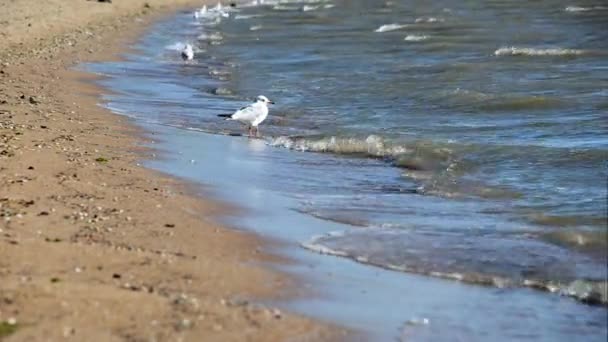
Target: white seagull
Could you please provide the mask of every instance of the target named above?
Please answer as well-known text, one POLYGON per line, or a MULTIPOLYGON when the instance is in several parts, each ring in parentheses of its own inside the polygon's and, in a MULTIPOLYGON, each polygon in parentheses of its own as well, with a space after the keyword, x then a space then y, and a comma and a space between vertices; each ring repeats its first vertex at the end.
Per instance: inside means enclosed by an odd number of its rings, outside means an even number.
POLYGON ((248 130, 248 135, 252 138, 254 131, 256 137, 259 136, 258 125, 264 121, 268 115, 269 110, 268 108, 268 104, 274 104, 274 102, 269 100, 266 96, 261 95, 257 97, 255 102, 247 106, 241 108, 232 114, 221 114, 217 116, 227 118, 224 120, 235 120, 247 126, 248 130))
POLYGON ((198 19, 201 17, 205 17, 207 14, 207 5, 204 5, 201 9, 197 10, 195 10, 194 14, 194 18, 197 19, 198 19))
POLYGON ((194 53, 192 45, 188 44, 185 44, 184 48, 181 52, 181 56, 183 60, 188 61, 193 59, 194 57, 194 53))

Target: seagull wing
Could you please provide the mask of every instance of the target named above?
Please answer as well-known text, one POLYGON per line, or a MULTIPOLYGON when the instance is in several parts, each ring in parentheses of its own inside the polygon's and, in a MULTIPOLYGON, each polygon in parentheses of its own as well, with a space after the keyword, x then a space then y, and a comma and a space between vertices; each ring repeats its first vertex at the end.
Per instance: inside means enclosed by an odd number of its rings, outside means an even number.
POLYGON ((261 115, 261 111, 256 106, 250 105, 242 108, 235 112, 231 117, 231 119, 236 120, 243 122, 251 123, 255 121, 258 116, 261 115))

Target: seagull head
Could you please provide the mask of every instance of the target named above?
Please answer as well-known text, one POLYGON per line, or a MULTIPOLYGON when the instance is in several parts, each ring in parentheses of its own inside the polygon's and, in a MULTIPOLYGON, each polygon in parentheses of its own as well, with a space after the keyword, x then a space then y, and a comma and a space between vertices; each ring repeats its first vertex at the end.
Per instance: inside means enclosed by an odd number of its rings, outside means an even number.
POLYGON ((260 102, 266 104, 274 104, 274 101, 271 101, 266 97, 262 95, 261 95, 256 98, 256 102, 260 102))

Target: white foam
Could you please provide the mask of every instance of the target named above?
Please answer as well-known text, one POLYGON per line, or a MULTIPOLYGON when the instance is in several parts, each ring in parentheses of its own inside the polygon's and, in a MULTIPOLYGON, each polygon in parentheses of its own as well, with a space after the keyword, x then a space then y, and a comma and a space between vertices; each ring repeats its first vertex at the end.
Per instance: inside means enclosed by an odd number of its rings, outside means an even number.
POLYGON ((555 48, 529 48, 507 47, 498 48, 494 53, 495 56, 571 56, 584 54, 586 51, 577 49, 555 48))
POLYGON ((272 6, 277 5, 282 1, 278 0, 259 0, 259 5, 272 6))
POLYGON ((308 242, 302 242, 301 245, 302 247, 318 253, 323 254, 338 256, 346 257, 349 255, 345 252, 335 250, 321 244, 319 242, 321 239, 329 237, 340 237, 345 235, 345 233, 340 231, 333 231, 323 235, 316 235, 311 238, 308 242))
POLYGON ((349 256, 345 253, 331 249, 322 245, 315 244, 309 243, 302 243, 301 245, 302 247, 320 254, 324 254, 338 256, 346 257, 349 256))
POLYGON ((428 38, 428 36, 424 35, 408 35, 403 39, 406 41, 413 42, 417 42, 421 41, 429 39, 428 38))
POLYGON ((241 20, 254 18, 258 17, 262 17, 262 15, 237 15, 233 18, 236 20, 241 20))
POLYGON ((276 5, 272 7, 273 10, 284 11, 296 11, 300 10, 300 7, 290 6, 280 5, 276 5))
POLYGON ((395 156, 409 151, 406 147, 397 145, 393 146, 387 146, 381 137, 374 135, 370 135, 364 139, 330 136, 332 137, 314 138, 310 139, 302 138, 292 138, 285 136, 280 136, 269 141, 269 145, 277 147, 282 147, 299 151, 321 152, 343 154, 365 154, 376 157, 395 156))
POLYGON ((317 10, 320 6, 306 5, 305 5, 302 7, 302 11, 305 12, 317 10))
POLYGON ((204 33, 200 34, 197 38, 198 40, 215 41, 219 41, 223 40, 223 36, 219 32, 216 32, 212 33, 204 33))
POLYGON ((392 31, 401 29, 407 26, 405 25, 395 23, 383 25, 373 31, 379 33, 392 31))
POLYGON ((589 11, 590 9, 591 8, 587 8, 578 6, 567 6, 565 9, 566 12, 576 12, 589 11))
POLYGON ((256 7, 261 5, 259 1, 257 0, 253 0, 253 1, 242 3, 238 6, 241 7, 256 7))
POLYGON ((252 26, 248 29, 251 31, 256 31, 261 29, 262 27, 262 25, 256 25, 252 26))
POLYGON ((441 18, 431 17, 420 17, 415 19, 415 23, 431 23, 442 22, 445 20, 441 18))
POLYGON ((203 26, 207 26, 207 27, 211 26, 215 26, 220 24, 222 19, 218 16, 217 16, 213 18, 208 18, 205 20, 200 22, 203 26))
POLYGON ((579 6, 567 6, 564 10, 567 12, 585 12, 599 10, 607 10, 608 8, 608 7, 602 6, 583 7, 579 6))

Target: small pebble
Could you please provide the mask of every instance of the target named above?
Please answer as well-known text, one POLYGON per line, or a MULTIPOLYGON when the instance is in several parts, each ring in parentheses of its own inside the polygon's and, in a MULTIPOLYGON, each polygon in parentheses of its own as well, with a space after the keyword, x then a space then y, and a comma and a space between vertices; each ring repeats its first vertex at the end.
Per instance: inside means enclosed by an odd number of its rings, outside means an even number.
POLYGON ((64 327, 63 330, 63 336, 67 338, 68 337, 74 334, 75 332, 74 328, 70 327, 64 327))
POLYGON ((272 310, 272 314, 275 319, 280 319, 282 317, 282 313, 278 308, 277 310, 276 308, 272 310))
POLYGON ((182 319, 180 323, 180 327, 182 328, 186 328, 186 329, 191 327, 192 326, 192 322, 188 319, 182 319))

